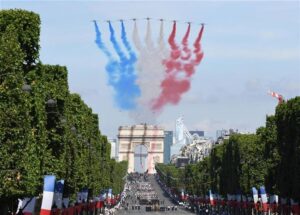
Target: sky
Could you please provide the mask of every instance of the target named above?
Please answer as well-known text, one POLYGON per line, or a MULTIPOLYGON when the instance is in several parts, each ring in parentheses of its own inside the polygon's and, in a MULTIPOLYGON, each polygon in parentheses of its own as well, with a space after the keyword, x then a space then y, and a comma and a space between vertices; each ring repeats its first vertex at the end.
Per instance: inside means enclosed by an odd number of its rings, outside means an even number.
MULTIPOLYGON (((138 23, 141 36, 145 33, 146 21, 141 18, 149 17, 158 19, 163 18, 167 20, 178 20, 178 30, 179 36, 183 36, 187 25, 184 21, 193 21, 191 37, 195 38, 199 27, 198 23, 206 23, 202 43, 204 57, 192 79, 191 89, 183 95, 182 99, 178 105, 168 105, 157 118, 157 124, 164 126, 168 130, 174 130, 175 120, 182 115, 186 126, 189 130, 204 130, 207 136, 215 137, 216 130, 233 128, 245 132, 254 132, 259 127, 265 124, 266 115, 274 114, 277 101, 268 95, 266 91, 271 90, 282 94, 286 100, 300 95, 300 1, 123 1, 25 1, 1 0, 0 5, 1 9, 21 8, 38 13, 41 18, 40 59, 45 64, 57 64, 67 66, 70 91, 81 95, 82 99, 99 115, 101 132, 111 138, 116 138, 119 125, 131 125, 137 123, 127 112, 117 107, 113 98, 114 92, 112 87, 108 85, 108 79, 105 67, 107 60, 103 53, 98 49, 95 43, 95 34, 92 20, 97 20, 103 33, 103 38, 109 47, 108 28, 106 20, 112 20, 138 18, 138 23)), ((159 27, 159 21, 151 20, 153 35, 158 37, 159 27)), ((133 21, 125 21, 126 30, 130 36, 133 29, 133 21)), ((165 21, 165 38, 170 34, 172 23, 165 21)), ((118 23, 113 23, 118 33, 120 29, 118 23)))

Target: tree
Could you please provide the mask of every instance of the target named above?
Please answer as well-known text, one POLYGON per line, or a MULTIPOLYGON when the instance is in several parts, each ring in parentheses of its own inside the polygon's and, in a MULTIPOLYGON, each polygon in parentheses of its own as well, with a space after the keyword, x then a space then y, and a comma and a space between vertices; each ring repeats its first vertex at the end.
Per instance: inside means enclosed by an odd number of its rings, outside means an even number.
POLYGON ((279 150, 277 140, 277 129, 276 125, 275 116, 267 116, 266 119, 266 125, 267 126, 258 128, 256 132, 258 136, 259 140, 259 142, 263 144, 264 148, 263 151, 263 157, 266 165, 266 169, 267 173, 265 180, 266 191, 269 193, 279 193, 278 187, 276 182, 279 175, 278 169, 280 160, 279 150))
POLYGON ((32 69, 39 60, 39 47, 40 25, 40 19, 38 15, 32 12, 27 11, 18 9, 12 10, 2 10, 0 13, 0 36, 6 32, 6 30, 9 26, 13 26, 15 30, 14 36, 16 37, 20 47, 24 55, 23 57, 24 61, 22 62, 24 71, 26 73, 32 69))
POLYGON ((65 195, 74 199, 77 192, 84 188, 89 188, 91 195, 98 194, 100 190, 114 185, 117 192, 121 190, 124 182, 122 178, 126 175, 127 162, 118 163, 110 159, 110 145, 105 137, 99 130, 99 119, 85 103, 78 94, 70 94, 67 79, 67 68, 57 65, 45 65, 39 62, 39 41, 40 19, 37 14, 22 10, 1 10, 0 15, 0 100, 0 157, 0 201, 1 207, 6 204, 8 199, 10 203, 18 197, 23 197, 37 195, 42 192, 43 178, 45 174, 54 174, 59 179, 65 179, 65 195), (30 84, 31 88, 30 95, 21 91, 24 83, 30 84))
POLYGON ((275 116, 276 125, 277 129, 277 133, 278 149, 280 157, 280 161, 278 169, 279 174, 277 183, 280 194, 284 197, 289 197, 300 201, 300 182, 300 141, 300 97, 296 97, 293 99, 291 99, 277 106, 275 116))

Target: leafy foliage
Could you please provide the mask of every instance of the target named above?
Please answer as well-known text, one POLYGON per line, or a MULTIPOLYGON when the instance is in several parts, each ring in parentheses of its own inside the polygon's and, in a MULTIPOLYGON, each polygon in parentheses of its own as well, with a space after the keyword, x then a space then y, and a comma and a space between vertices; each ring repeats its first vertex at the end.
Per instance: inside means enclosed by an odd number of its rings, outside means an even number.
POLYGON ((65 190, 64 195, 74 198, 76 193, 83 188, 88 187, 91 195, 97 194, 104 188, 113 187, 114 192, 121 192, 124 182, 122 178, 126 175, 127 162, 118 163, 110 158, 110 145, 106 137, 99 132, 99 119, 77 94, 73 94, 69 92, 67 77, 68 73, 66 68, 58 65, 45 65, 38 61, 40 17, 32 12, 20 10, 1 10, 0 15, 0 135, 0 202, 8 198, 16 199, 18 197, 37 195, 42 192, 43 175, 54 174, 59 179, 65 179, 65 190), (22 86, 26 83, 31 85, 31 93, 22 92, 22 86))
POLYGON ((258 128, 255 134, 234 134, 222 144, 214 147, 209 157, 196 164, 188 165, 182 170, 176 169, 174 165, 157 164, 156 168, 164 181, 169 186, 175 186, 176 190, 182 187, 191 194, 203 195, 210 189, 223 195, 240 193, 249 194, 251 187, 257 187, 265 185, 268 193, 274 193, 286 197, 300 200, 300 119, 300 96, 285 102, 277 106, 275 116, 267 116, 266 121, 266 126, 258 128), (173 180, 183 182, 182 184, 170 183, 168 178, 173 178, 173 180), (178 171, 183 171, 179 175, 178 171))

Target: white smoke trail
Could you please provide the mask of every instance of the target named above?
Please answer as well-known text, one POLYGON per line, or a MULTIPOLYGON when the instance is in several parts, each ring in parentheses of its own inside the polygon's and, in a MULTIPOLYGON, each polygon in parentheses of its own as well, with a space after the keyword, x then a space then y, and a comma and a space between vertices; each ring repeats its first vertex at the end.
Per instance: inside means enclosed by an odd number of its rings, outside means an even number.
POLYGON ((149 123, 154 121, 158 113, 153 112, 151 109, 151 102, 161 93, 161 89, 160 85, 165 75, 165 68, 162 62, 168 55, 164 39, 164 33, 163 22, 161 22, 159 36, 156 46, 154 44, 152 40, 152 34, 150 21, 148 20, 147 24, 147 28, 146 35, 144 40, 145 46, 142 46, 139 38, 137 26, 135 22, 133 33, 133 41, 137 49, 140 53, 137 63, 138 76, 137 81, 141 91, 141 97, 137 101, 139 107, 135 114, 136 118, 140 122, 144 122, 149 123))

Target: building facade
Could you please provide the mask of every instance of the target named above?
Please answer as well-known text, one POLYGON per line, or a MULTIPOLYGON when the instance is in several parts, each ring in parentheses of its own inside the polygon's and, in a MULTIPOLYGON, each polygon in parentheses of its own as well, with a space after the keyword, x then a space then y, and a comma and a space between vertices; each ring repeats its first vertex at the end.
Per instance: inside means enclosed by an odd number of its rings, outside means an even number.
POLYGON ((128 173, 135 172, 135 159, 140 159, 137 157, 147 155, 146 157, 147 161, 147 166, 145 167, 146 171, 151 174, 155 173, 155 163, 164 163, 164 129, 158 126, 143 124, 138 125, 128 126, 120 126, 118 136, 119 149, 118 153, 119 161, 123 161, 124 160, 128 161, 128 173), (140 145, 145 146, 147 152, 143 152, 140 156, 135 149, 140 145))
POLYGON ((197 134, 199 137, 204 137, 204 131, 196 130, 192 131, 189 131, 191 135, 197 134))
POLYGON ((173 144, 173 131, 164 131, 164 163, 166 164, 170 163, 171 155, 171 147, 173 144))
POLYGON ((110 158, 112 159, 116 159, 114 160, 118 161, 118 144, 117 139, 108 139, 108 140, 111 145, 111 149, 110 158))

